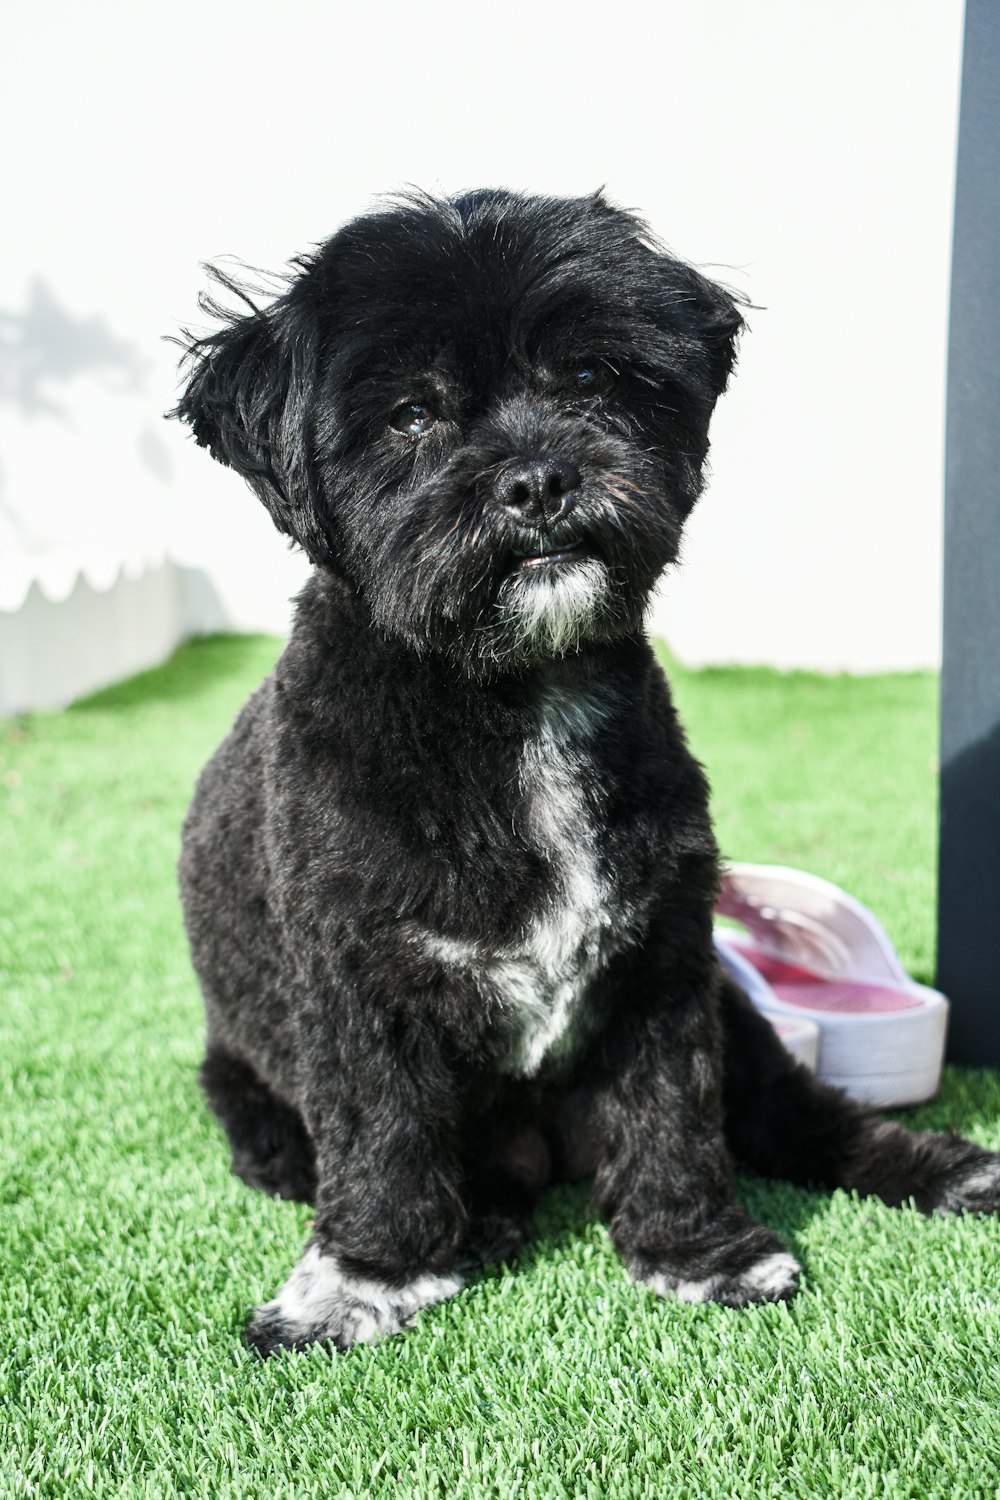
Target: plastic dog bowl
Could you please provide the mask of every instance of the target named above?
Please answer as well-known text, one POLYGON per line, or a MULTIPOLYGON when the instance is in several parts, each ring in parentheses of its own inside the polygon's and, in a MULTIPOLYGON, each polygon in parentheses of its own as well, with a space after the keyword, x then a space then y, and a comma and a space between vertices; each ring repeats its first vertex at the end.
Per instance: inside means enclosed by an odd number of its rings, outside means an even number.
POLYGON ((773 1023, 810 1022, 818 1028, 817 1074, 861 1102, 888 1108, 930 1099, 940 1083, 949 1005, 942 993, 917 983, 907 975, 885 931, 870 911, 840 888, 811 874, 779 866, 736 864, 726 870, 716 913, 741 928, 717 927, 717 945, 727 967, 773 1023))

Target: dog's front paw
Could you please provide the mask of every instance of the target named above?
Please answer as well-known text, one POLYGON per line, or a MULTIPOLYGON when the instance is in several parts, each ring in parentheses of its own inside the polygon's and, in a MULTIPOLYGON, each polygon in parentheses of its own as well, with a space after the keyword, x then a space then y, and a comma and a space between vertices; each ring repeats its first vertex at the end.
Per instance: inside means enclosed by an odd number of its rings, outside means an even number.
POLYGON ((244 1331, 244 1341, 264 1357, 282 1348, 300 1350, 315 1342, 329 1343, 342 1353, 359 1343, 370 1343, 412 1327, 420 1310, 452 1296, 463 1284, 457 1275, 425 1274, 400 1287, 354 1277, 343 1271, 334 1257, 322 1255, 316 1245, 310 1245, 292 1274, 271 1301, 258 1308, 244 1331))
POLYGON ((756 1303, 788 1300, 796 1293, 801 1268, 779 1239, 769 1231, 754 1226, 753 1231, 741 1235, 730 1244, 711 1248, 695 1245, 664 1257, 660 1264, 633 1271, 634 1279, 650 1288, 660 1296, 687 1303, 710 1302, 736 1308, 756 1303))

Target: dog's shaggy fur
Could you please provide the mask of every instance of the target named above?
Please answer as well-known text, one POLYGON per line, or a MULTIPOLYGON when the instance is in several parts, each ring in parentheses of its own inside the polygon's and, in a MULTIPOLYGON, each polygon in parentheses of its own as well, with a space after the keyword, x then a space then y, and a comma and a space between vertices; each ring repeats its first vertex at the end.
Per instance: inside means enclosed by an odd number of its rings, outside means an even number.
POLYGON ((711 928, 718 869, 703 773, 689 751, 641 624, 652 585, 677 555, 682 526, 701 489, 710 414, 730 375, 741 317, 732 297, 657 246, 640 222, 600 197, 566 201, 479 191, 445 202, 414 196, 348 225, 297 269, 273 306, 249 309, 189 346, 190 377, 177 412, 216 458, 238 470, 315 565, 287 650, 204 772, 186 825, 180 872, 187 926, 209 1018, 203 1085, 231 1140, 235 1171, 266 1191, 316 1202, 315 1229, 297 1268, 246 1331, 261 1352, 327 1339, 339 1349, 407 1327, 420 1309, 456 1292, 468 1267, 512 1253, 533 1198, 547 1181, 594 1175, 597 1200, 632 1277, 664 1296, 737 1305, 791 1296, 800 1269, 774 1233, 752 1222, 733 1199, 732 1158, 788 1180, 842 1186, 927 1210, 997 1210, 1000 1159, 952 1136, 914 1135, 861 1109, 799 1067, 715 961, 711 928))

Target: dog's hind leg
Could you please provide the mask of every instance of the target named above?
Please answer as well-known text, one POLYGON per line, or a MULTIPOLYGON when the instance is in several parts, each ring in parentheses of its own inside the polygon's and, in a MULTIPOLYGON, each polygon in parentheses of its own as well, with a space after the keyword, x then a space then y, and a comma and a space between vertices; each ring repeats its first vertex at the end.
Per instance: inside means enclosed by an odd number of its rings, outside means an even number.
POLYGON ((542 1120, 522 1111, 501 1109, 491 1110, 469 1124, 465 1132, 464 1168, 465 1178, 464 1192, 468 1215, 459 1264, 464 1271, 487 1265, 498 1265, 513 1258, 523 1242, 540 1193, 552 1178, 552 1159, 542 1120))
POLYGON ((726 975, 719 990, 724 1041, 724 1125, 728 1147, 736 1159, 765 1175, 800 1183, 842 1188, 880 1197, 894 1207, 911 1200, 925 1213, 961 1211, 992 1213, 1000 1212, 1000 1157, 952 1134, 913 1132, 852 1101, 843 1092, 820 1081, 788 1054, 768 1021, 756 1011, 740 988, 726 975))
POLYGON ((199 1075, 211 1107, 224 1125, 231 1145, 233 1170, 243 1181, 270 1194, 311 1203, 315 1197, 316 1183, 315 1154, 299 1113, 276 1097, 250 1066, 222 1046, 210 1045, 199 1075))

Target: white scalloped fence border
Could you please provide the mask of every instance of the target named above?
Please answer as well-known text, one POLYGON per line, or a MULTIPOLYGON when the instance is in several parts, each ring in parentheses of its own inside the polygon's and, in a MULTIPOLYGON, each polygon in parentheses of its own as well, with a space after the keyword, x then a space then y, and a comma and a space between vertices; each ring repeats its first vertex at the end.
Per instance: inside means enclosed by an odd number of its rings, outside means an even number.
POLYGON ((133 558, 110 567, 95 566, 94 560, 64 572, 55 570, 31 579, 18 608, 0 610, 0 716, 62 707, 84 695, 162 662, 192 632, 180 569, 162 552, 152 567, 133 558))
POLYGON ((123 557, 119 554, 97 553, 81 557, 78 548, 71 552, 36 553, 24 558, 0 561, 0 614, 15 614, 25 606, 33 590, 48 603, 61 604, 68 601, 81 582, 97 593, 109 593, 124 579, 136 583, 146 574, 162 568, 170 559, 166 548, 160 544, 123 557))

